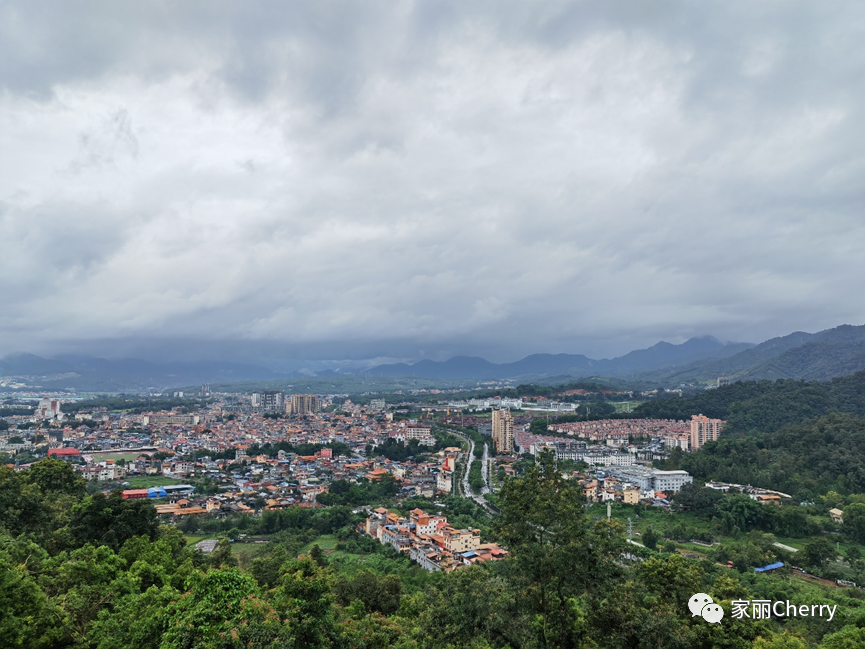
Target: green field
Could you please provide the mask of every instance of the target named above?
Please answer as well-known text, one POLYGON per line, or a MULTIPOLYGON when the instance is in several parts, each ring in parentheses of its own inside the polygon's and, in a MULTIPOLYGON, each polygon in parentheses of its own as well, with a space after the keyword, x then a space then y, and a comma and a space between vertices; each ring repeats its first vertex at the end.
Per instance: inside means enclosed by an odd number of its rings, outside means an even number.
POLYGON ((338 543, 339 542, 336 536, 332 535, 323 535, 305 545, 299 550, 298 554, 304 554, 309 552, 313 545, 318 545, 323 550, 335 550, 338 543))
POLYGON ((160 476, 141 476, 129 477, 123 481, 130 483, 128 488, 133 489, 140 489, 152 487, 179 484, 186 484, 186 482, 177 479, 159 475, 160 476))
POLYGON ((248 570, 251 566, 254 559, 267 553, 270 548, 270 543, 264 543, 260 544, 252 543, 238 543, 231 544, 231 554, 237 559, 239 567, 248 570))

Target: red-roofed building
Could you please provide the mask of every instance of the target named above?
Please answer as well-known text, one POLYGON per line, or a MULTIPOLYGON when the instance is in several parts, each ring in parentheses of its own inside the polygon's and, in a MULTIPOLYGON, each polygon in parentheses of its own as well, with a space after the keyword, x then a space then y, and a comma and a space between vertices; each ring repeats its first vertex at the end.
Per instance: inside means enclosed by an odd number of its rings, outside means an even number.
POLYGON ((61 459, 68 458, 81 457, 81 454, 79 450, 74 448, 52 448, 48 450, 48 457, 56 457, 61 459))

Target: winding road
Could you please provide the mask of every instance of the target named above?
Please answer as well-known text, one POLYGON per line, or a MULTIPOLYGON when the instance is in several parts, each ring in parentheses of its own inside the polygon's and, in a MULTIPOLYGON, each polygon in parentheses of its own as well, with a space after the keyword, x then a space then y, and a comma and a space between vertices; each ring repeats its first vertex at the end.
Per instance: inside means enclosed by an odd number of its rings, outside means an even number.
POLYGON ((469 470, 474 459, 474 452, 475 444, 473 440, 460 432, 450 429, 448 431, 469 443, 469 449, 466 458, 461 486, 463 494, 466 498, 471 498, 491 513, 494 513, 490 505, 484 497, 484 494, 490 493, 488 469, 489 461, 489 452, 488 445, 484 443, 484 451, 482 460, 482 475, 484 482, 484 486, 481 494, 475 494, 469 484, 468 480, 469 470))

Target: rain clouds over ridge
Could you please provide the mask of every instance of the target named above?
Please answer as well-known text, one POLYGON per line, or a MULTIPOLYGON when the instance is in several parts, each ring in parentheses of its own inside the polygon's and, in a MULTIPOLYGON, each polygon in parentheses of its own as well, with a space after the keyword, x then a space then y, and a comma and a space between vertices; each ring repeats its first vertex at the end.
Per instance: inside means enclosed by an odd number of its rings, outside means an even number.
POLYGON ((113 348, 135 355, 135 341, 279 341, 302 357, 345 358, 355 355, 412 357, 475 353, 506 361, 537 350, 609 355, 654 343, 708 333, 731 340, 759 341, 777 334, 865 322, 864 281, 865 53, 861 45, 865 14, 862 3, 509 3, 505 2, 219 3, 1 2, 0 7, 0 352, 113 348))

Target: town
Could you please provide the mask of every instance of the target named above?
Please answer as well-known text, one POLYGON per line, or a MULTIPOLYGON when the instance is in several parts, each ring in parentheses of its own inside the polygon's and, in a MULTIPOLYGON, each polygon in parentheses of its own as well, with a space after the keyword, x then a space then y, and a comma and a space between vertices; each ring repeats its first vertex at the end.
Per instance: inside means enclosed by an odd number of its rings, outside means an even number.
MULTIPOLYGON (((519 401, 497 398, 466 404, 466 414, 451 402, 443 411, 420 407, 415 403, 388 404, 377 397, 357 405, 344 395, 285 394, 278 390, 262 390, 247 394, 216 394, 205 384, 196 394, 198 407, 178 406, 168 409, 91 407, 49 396, 35 401, 32 412, 5 416, 7 429, 0 434, 0 450, 19 472, 41 456, 69 461, 95 491, 121 490, 124 499, 152 499, 161 518, 174 523, 194 516, 260 515, 264 512, 294 507, 316 509, 334 502, 333 484, 371 484, 385 479, 394 483, 394 502, 420 497, 432 502, 452 494, 469 497, 494 513, 496 493, 505 477, 516 474, 522 464, 548 452, 560 462, 563 475, 580 483, 587 501, 669 508, 671 496, 693 480, 686 471, 654 469, 652 461, 666 457, 672 448, 691 450, 717 438, 724 422, 695 414, 690 421, 642 419, 611 419, 547 424, 544 415, 518 409, 519 401), (470 472, 479 463, 482 484, 470 483, 470 472), (533 422, 541 422, 545 431, 539 435, 533 422)), ((390 546, 432 572, 507 557, 507 550, 480 538, 478 529, 452 529, 444 516, 415 509, 403 516, 370 502, 369 515, 358 531, 390 546)))

